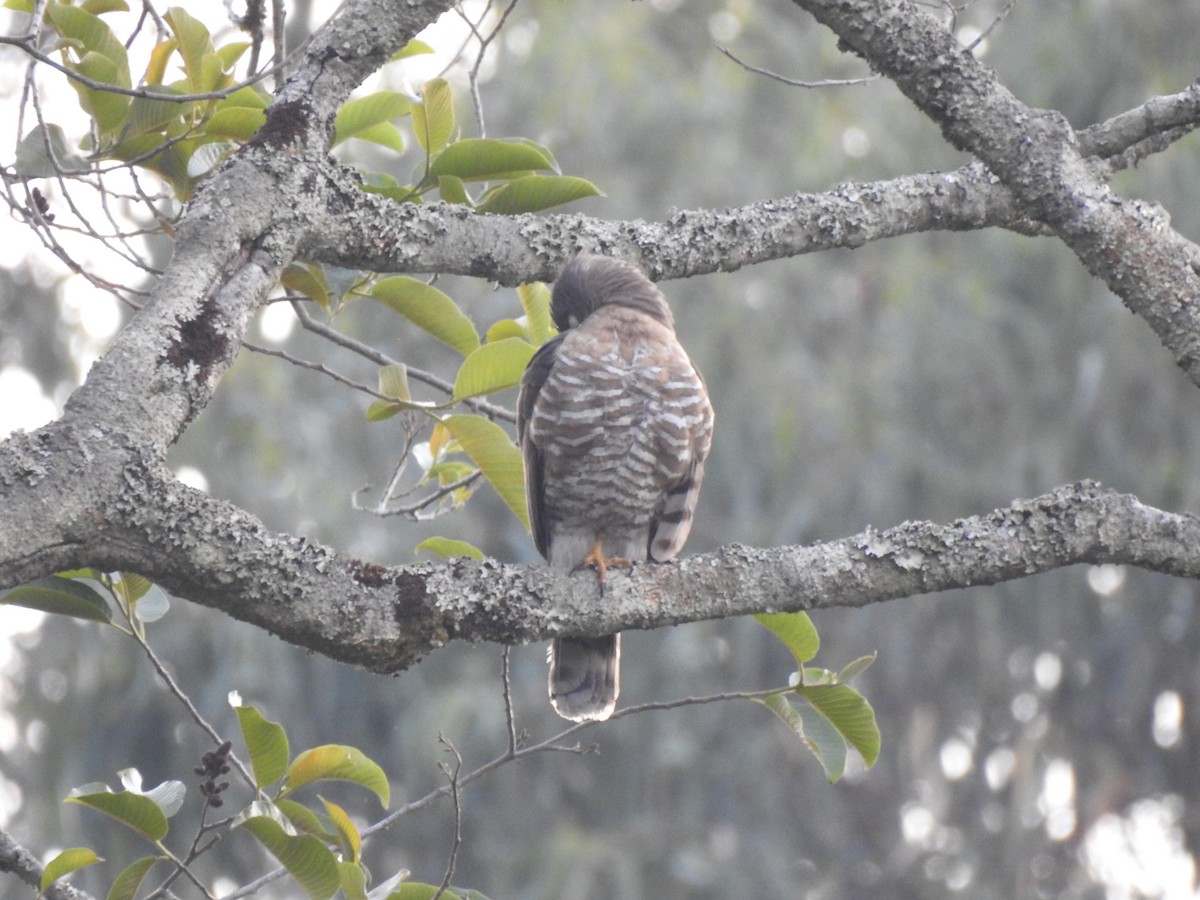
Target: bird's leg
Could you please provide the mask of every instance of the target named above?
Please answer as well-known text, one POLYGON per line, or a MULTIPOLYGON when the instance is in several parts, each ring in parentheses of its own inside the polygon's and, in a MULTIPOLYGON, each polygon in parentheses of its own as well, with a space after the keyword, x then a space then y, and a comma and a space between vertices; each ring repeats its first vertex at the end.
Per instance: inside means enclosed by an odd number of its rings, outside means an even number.
POLYGON ((632 561, 624 558, 605 558, 603 551, 603 539, 598 537, 588 554, 572 571, 578 571, 585 568, 593 568, 596 572, 602 592, 606 582, 606 575, 608 567, 617 566, 633 566, 632 561))

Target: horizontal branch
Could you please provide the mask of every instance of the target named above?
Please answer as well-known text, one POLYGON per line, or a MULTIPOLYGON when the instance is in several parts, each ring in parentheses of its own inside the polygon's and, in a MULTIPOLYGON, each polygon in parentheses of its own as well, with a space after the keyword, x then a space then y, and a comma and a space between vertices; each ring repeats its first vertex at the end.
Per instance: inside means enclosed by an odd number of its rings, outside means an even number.
MULTIPOLYGON (((871 182, 848 183, 824 193, 803 193, 729 209, 680 211, 659 222, 609 220, 583 215, 478 215, 464 207, 438 203, 419 206, 397 203, 379 195, 364 195, 351 173, 330 162, 325 172, 326 200, 301 246, 300 255, 318 262, 372 270, 460 274, 481 277, 509 286, 532 280, 552 280, 565 260, 579 250, 617 256, 640 265, 655 281, 737 270, 749 265, 832 249, 853 249, 875 241, 929 231, 964 231, 1000 227, 1028 233, 1039 229, 1030 212, 979 162, 950 171, 918 174, 871 182)), ((1153 98, 1139 106, 1078 132, 1078 149, 1085 156, 1105 160, 1110 171, 1164 148, 1200 125, 1200 83, 1183 91, 1153 98)))

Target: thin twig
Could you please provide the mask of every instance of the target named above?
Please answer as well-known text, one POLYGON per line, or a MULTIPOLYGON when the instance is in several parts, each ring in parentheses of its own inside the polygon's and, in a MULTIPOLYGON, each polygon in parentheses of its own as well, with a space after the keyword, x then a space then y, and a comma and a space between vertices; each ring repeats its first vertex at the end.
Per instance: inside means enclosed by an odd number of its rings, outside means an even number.
POLYGON ((750 72, 764 76, 790 86, 806 88, 816 88, 854 86, 863 85, 879 80, 882 76, 875 74, 859 78, 845 79, 826 79, 818 81, 805 81, 792 79, 762 68, 754 66, 742 60, 726 47, 717 45, 716 49, 744 69, 750 72))
POLYGON ((462 811, 459 795, 458 777, 462 767, 462 758, 453 744, 440 733, 438 739, 454 755, 455 763, 452 769, 443 763, 438 765, 447 776, 454 815, 454 833, 443 879, 431 900, 439 900, 448 889, 453 876, 462 839, 461 833, 462 811))

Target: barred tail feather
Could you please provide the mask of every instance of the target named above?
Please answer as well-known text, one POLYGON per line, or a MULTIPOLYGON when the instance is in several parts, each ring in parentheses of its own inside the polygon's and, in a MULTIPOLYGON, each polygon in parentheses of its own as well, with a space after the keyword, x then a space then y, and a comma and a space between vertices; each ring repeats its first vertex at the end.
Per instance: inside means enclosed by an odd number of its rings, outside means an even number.
POLYGON ((614 710, 619 690, 620 634, 615 634, 597 638, 563 638, 554 640, 550 652, 549 694, 554 708, 561 717, 575 722, 608 720, 614 710))

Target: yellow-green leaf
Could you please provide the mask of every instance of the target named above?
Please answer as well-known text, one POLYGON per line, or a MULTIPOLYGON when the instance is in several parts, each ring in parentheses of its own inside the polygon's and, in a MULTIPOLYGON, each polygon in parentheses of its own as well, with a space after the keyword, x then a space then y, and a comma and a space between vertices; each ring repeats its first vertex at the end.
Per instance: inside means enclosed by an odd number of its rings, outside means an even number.
MULTIPOLYGON (((211 70, 206 76, 205 56, 214 55, 214 49, 209 32, 204 24, 181 7, 171 7, 164 17, 176 39, 183 62, 183 69, 192 92, 202 92, 211 90, 211 86, 206 86, 206 80, 212 80, 211 70)), ((208 65, 210 71, 214 64, 220 72, 219 60, 208 65)))
POLYGON ((441 421, 512 511, 528 530, 529 524, 525 500, 523 461, 521 453, 503 429, 490 420, 476 415, 461 414, 447 417, 441 421))
MULTIPOLYGON (((371 131, 380 125, 387 124, 411 111, 412 103, 404 94, 392 91, 380 91, 365 96, 352 99, 343 104, 336 114, 333 142, 334 146, 352 137, 364 137, 364 133, 371 133, 364 138, 379 143, 382 132, 371 131)), ((398 131, 392 126, 390 132, 399 141, 398 131)), ((403 147, 401 143, 393 148, 402 151, 403 147)))
POLYGON ((282 726, 263 717, 258 708, 247 706, 237 706, 236 710, 243 737, 248 750, 257 788, 262 789, 278 780, 284 773, 287 767, 289 752, 288 739, 282 726))
POLYGON ((367 874, 362 865, 356 862, 339 861, 337 864, 341 889, 347 900, 368 900, 367 883, 367 874))
POLYGON ((386 775, 380 767, 356 748, 344 745, 324 745, 300 753, 288 768, 281 796, 291 793, 303 786, 317 781, 332 780, 346 781, 360 785, 375 793, 385 808, 390 801, 390 788, 386 775))
MULTIPOLYGON (((320 839, 308 834, 290 835, 272 815, 251 815, 237 823, 256 837, 288 871, 306 893, 315 900, 328 900, 339 890, 340 882, 336 860, 333 854, 320 839)), ((255 808, 263 808, 265 804, 254 804, 255 808)))
POLYGON ((102 861, 102 858, 89 848, 68 848, 58 854, 46 864, 41 877, 41 891, 45 892, 48 887, 56 881, 78 870, 102 861))
POLYGON ((148 856, 137 860, 124 868, 114 881, 106 896, 106 900, 134 900, 138 890, 149 871, 157 862, 167 858, 158 856, 148 856))
POLYGON ((436 78, 424 84, 421 89, 422 103, 413 105, 411 111, 414 134, 418 142, 427 155, 432 156, 444 148, 453 134, 455 123, 451 85, 444 79, 436 78))
MULTIPOLYGON (((406 882, 398 889, 388 894, 386 900, 432 900, 435 896, 439 896, 439 887, 434 885, 412 882, 406 882)), ((447 889, 440 894, 441 900, 462 900, 461 896, 453 890, 447 889)))
POLYGON ((435 53, 434 49, 427 43, 418 39, 412 39, 399 51, 392 56, 391 60, 394 61, 418 55, 435 53))
POLYGON ((468 542, 436 536, 420 542, 415 548, 414 553, 424 550, 445 559, 464 557, 479 560, 484 559, 484 553, 468 542))
POLYGON ((551 291, 543 282, 536 282, 521 285, 516 289, 525 314, 527 332, 534 345, 539 347, 557 333, 552 320, 550 309, 551 291))
POLYGON ((544 149, 534 144, 517 141, 476 138, 456 141, 448 146, 432 159, 429 173, 434 176, 451 175, 466 181, 497 179, 513 173, 521 173, 537 170, 553 169, 554 161, 544 149))
POLYGON ((69 42, 81 50, 80 58, 89 53, 94 53, 107 59, 112 65, 112 77, 103 79, 107 83, 126 88, 131 86, 127 52, 124 46, 104 21, 81 7, 52 2, 46 6, 46 17, 58 33, 69 42))
POLYGON ((516 385, 519 381, 536 349, 523 338, 511 337, 495 342, 481 345, 465 359, 457 374, 454 387, 453 400, 457 402, 467 398, 495 392, 516 385))
POLYGON ((361 837, 357 829, 343 808, 321 797, 323 804, 336 833, 339 845, 342 851, 343 859, 353 863, 359 863, 361 854, 361 837))
POLYGON ((374 299, 404 316, 434 337, 450 346, 465 356, 481 345, 478 334, 473 324, 452 299, 438 289, 408 276, 397 276, 379 281, 371 290, 371 295, 374 299))
MULTIPOLYGON (((127 123, 132 98, 126 95, 114 93, 101 89, 93 89, 72 80, 72 84, 80 100, 80 105, 94 120, 101 136, 110 137, 121 131, 127 123)), ((88 51, 75 68, 81 75, 101 83, 123 86, 120 82, 128 80, 128 70, 122 71, 112 59, 96 51, 88 51)))
POLYGON ((453 176, 440 175, 437 179, 437 184, 440 197, 445 202, 460 205, 472 205, 471 199, 461 179, 453 176))
POLYGON ((508 338, 517 338, 527 342, 529 337, 527 329, 518 321, 506 318, 497 321, 490 326, 485 337, 485 342, 489 344, 497 343, 508 338))
POLYGON ((128 11, 129 7, 125 0, 86 0, 81 4, 81 8, 94 15, 100 15, 107 12, 115 12, 128 11))
POLYGON ((802 669, 805 663, 816 655, 820 645, 818 633, 807 614, 803 612, 789 613, 759 614, 754 616, 757 621, 773 633, 792 653, 796 660, 798 669, 802 669))
POLYGON ((573 176, 549 175, 526 175, 503 184, 478 205, 477 211, 485 213, 507 215, 534 212, 588 197, 601 195, 599 189, 589 181, 573 176))
POLYGON ((326 311, 330 308, 331 301, 328 285, 325 278, 324 270, 317 266, 300 262, 294 262, 289 264, 282 274, 280 280, 281 284, 290 291, 306 296, 314 300, 326 311))
POLYGON ((115 793, 110 790, 82 793, 72 792, 65 801, 85 805, 104 813, 126 825, 152 841, 162 840, 168 832, 168 823, 164 812, 156 802, 147 796, 127 791, 115 793))
POLYGON ((411 396, 407 376, 407 368, 402 364, 391 364, 381 368, 378 379, 378 391, 389 399, 410 400, 411 396))
POLYGON ((57 576, 49 576, 0 594, 0 604, 9 604, 39 610, 44 612, 101 622, 111 621, 111 611, 107 601, 98 591, 81 582, 57 576))
POLYGON ((865 698, 853 688, 844 684, 797 687, 796 693, 803 698, 832 725, 846 742, 857 750, 868 767, 874 764, 880 751, 881 737, 873 710, 865 698))
POLYGON ((204 133, 244 142, 250 139, 265 121, 265 112, 260 109, 245 107, 230 107, 216 110, 204 125, 204 133))

